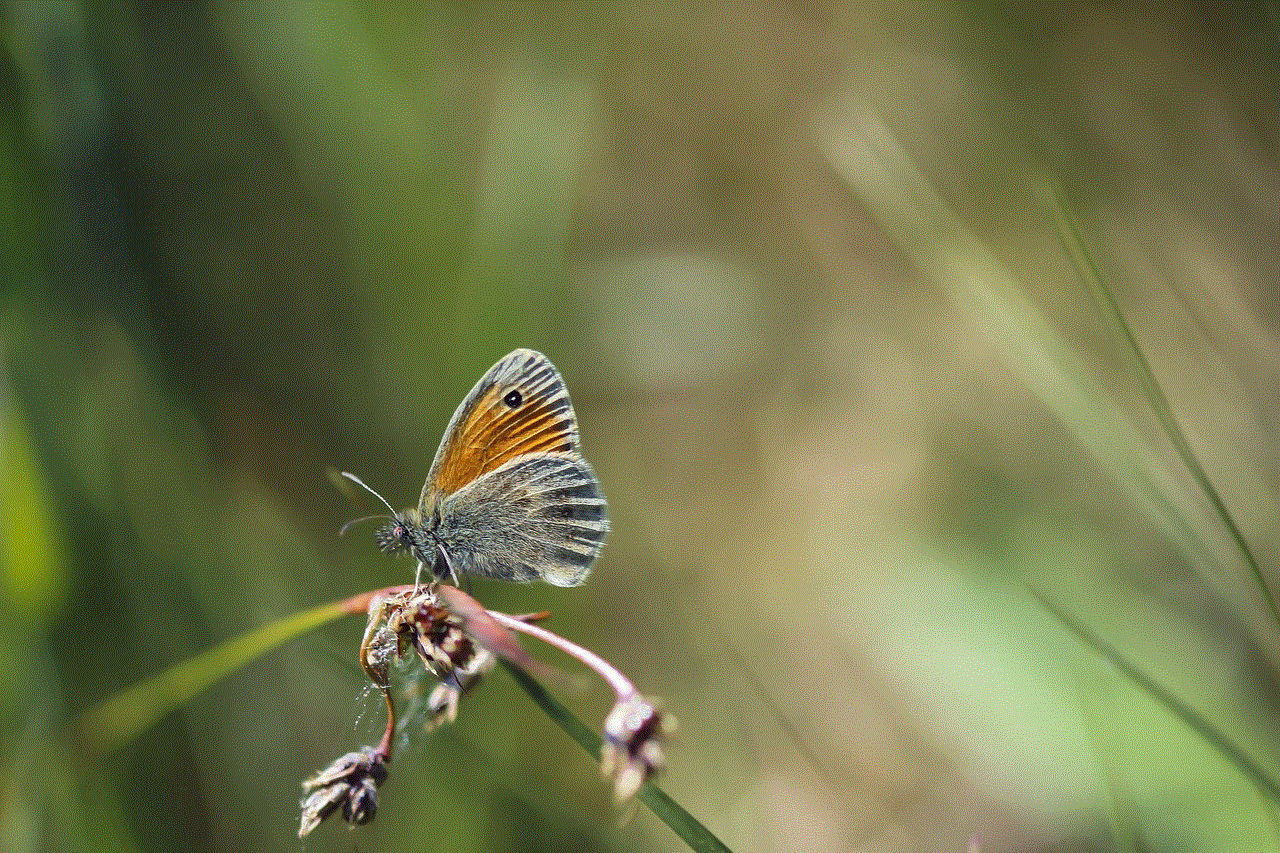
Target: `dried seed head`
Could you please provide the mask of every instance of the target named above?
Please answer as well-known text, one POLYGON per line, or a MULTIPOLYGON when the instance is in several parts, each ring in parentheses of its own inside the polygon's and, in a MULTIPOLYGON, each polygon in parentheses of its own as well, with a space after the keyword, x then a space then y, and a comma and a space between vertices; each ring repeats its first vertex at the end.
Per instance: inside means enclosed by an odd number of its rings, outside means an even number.
POLYGON ((377 808, 377 785, 371 778, 366 778, 353 788, 343 803, 343 815, 345 820, 354 825, 362 825, 369 822, 376 816, 377 808))
POLYGON ((424 725, 424 731, 431 731, 456 719, 460 698, 479 680, 482 675, 492 669, 495 664, 495 659, 493 655, 480 648, 467 666, 455 669, 441 680, 433 689, 426 701, 427 716, 424 725))
POLYGON ((621 698, 605 719, 601 761, 602 774, 613 780, 615 801, 622 802, 631 799, 647 779, 665 766, 665 759, 661 745, 661 740, 675 728, 675 719, 658 709, 651 701, 637 693, 621 698))
POLYGON ((301 820, 298 837, 305 837, 338 808, 342 808, 344 819, 353 824, 363 824, 372 819, 377 810, 377 789, 387 777, 385 758, 377 749, 366 748, 360 751, 345 754, 302 784, 306 795, 301 803, 301 820))
POLYGON ((461 623, 449 610, 442 606, 434 592, 424 591, 390 608, 386 620, 386 629, 400 637, 401 645, 414 647, 427 670, 437 675, 443 675, 459 668, 467 668, 476 654, 476 646, 463 631, 461 623))
POLYGON ((398 637, 382 625, 367 636, 362 652, 362 663, 372 682, 379 687, 386 687, 389 682, 391 665, 398 655, 398 637))
MULTIPOLYGON (((387 726, 379 746, 346 754, 305 782, 299 838, 307 835, 339 808, 346 822, 363 825, 377 816, 379 787, 385 779, 396 735, 410 719, 399 716, 392 680, 396 661, 414 649, 427 671, 441 679, 425 699, 425 729, 430 730, 455 718, 461 696, 500 658, 519 671, 563 679, 563 675, 527 654, 515 636, 518 632, 540 640, 577 659, 601 676, 619 698, 605 720, 601 760, 602 772, 611 782, 616 801, 630 801, 646 781, 665 766, 662 740, 676 727, 674 719, 638 693, 628 678, 599 655, 533 623, 549 614, 544 613, 515 616, 490 611, 468 594, 440 582, 430 587, 399 587, 356 599, 369 615, 360 651, 360 663, 372 682, 381 690, 387 706, 387 726)), ((420 699, 414 679, 405 693, 420 699)))

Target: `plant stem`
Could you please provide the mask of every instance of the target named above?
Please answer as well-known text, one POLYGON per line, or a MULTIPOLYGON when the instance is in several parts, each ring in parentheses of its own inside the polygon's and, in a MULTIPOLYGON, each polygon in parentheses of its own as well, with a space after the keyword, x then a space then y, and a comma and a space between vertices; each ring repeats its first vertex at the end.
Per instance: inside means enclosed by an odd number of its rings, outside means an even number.
POLYGON ((633 684, 617 669, 595 653, 537 625, 533 625, 502 613, 494 611, 487 611, 491 617, 509 629, 523 632, 547 643, 580 661, 598 673, 603 679, 607 681, 619 699, 634 695, 637 691, 633 684))
POLYGON ((74 725, 74 732, 90 755, 102 756, 131 741, 163 717, 218 681, 265 653, 315 628, 346 615, 362 612, 374 596, 383 591, 376 591, 329 603, 278 620, 247 632, 177 664, 87 709, 80 714, 74 725))

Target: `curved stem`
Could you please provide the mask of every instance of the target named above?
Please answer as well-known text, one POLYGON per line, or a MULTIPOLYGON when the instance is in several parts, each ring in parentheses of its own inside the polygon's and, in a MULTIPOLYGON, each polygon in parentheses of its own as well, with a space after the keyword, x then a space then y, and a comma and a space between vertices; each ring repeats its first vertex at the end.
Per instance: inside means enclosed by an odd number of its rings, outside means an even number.
POLYGON ((387 722, 383 737, 376 748, 374 754, 385 764, 389 764, 392 756, 392 747, 397 720, 397 714, 393 698, 388 687, 381 688, 387 708, 387 722))
POLYGON ((594 670, 610 685, 619 699, 634 695, 637 691, 633 684, 621 672, 595 653, 539 626, 525 622, 500 612, 489 610, 488 615, 509 629, 522 632, 541 640, 575 658, 594 670))

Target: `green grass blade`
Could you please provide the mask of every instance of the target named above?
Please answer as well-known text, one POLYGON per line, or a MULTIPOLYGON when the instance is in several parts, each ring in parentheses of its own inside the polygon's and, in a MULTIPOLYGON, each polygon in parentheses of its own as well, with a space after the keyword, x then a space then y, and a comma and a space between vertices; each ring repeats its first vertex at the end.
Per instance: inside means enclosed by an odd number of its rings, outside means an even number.
POLYGON ((1234 742, 1198 712, 1128 660, 1117 650, 1051 601, 1032 589, 1031 593, 1048 612, 1072 634, 1105 658, 1134 684, 1185 723, 1252 782, 1272 803, 1280 804, 1280 784, 1262 767, 1254 761, 1234 742))
POLYGON ((970 321, 992 350, 1045 405, 1137 507, 1143 511, 1193 565, 1220 565, 1219 556, 1207 548, 1205 532, 1170 503, 1167 451, 1153 446, 1080 356, 1051 319, 1028 296, 1021 281, 954 212, 874 113, 855 104, 833 115, 825 134, 824 149, 833 171, 845 181, 877 223, 918 270, 933 281, 960 316, 970 321))
POLYGON ((1213 507, 1245 563, 1266 603, 1276 628, 1280 632, 1280 609, 1253 553, 1222 498, 1200 463, 1178 421, 1166 396, 1121 309, 1112 290, 1107 284, 1086 247, 1078 226, 1061 192, 1055 189, 1054 199, 1059 226, 1059 236, 1087 283, 1100 311, 1120 336, 1139 380, 1156 416, 1179 457, 1213 507))
POLYGON ((292 639, 351 612, 348 601, 339 601, 286 617, 240 635, 196 656, 183 661, 83 711, 76 722, 76 731, 82 744, 96 755, 106 754, 132 740, 169 712, 181 706, 218 681, 243 667, 256 658, 292 639))
MULTIPOLYGON (((686 810, 657 787, 646 782, 637 793, 637 798, 643 803, 693 850, 703 853, 730 853, 730 849, 686 810)), ((503 665, 521 687, 539 707, 596 761, 600 760, 601 738, 574 715, 538 682, 522 670, 503 661, 503 665)))

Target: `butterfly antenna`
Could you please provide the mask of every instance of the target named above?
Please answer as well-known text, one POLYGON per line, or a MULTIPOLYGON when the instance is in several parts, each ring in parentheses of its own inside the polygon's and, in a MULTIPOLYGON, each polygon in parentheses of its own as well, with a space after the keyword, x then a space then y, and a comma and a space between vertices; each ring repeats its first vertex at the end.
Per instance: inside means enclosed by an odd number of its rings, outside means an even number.
MULTIPOLYGON (((343 471, 341 475, 360 486, 376 497, 386 506, 394 518, 396 511, 384 497, 370 487, 354 474, 343 471)), ((380 516, 371 516, 371 518, 380 516)), ((368 519, 359 519, 363 521, 368 519)))
POLYGON ((389 518, 389 516, 380 514, 378 515, 373 515, 355 519, 347 522, 339 529, 339 536, 344 536, 347 530, 357 524, 367 521, 376 519, 389 518))

